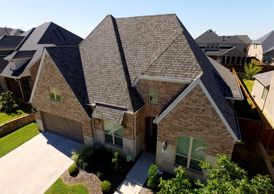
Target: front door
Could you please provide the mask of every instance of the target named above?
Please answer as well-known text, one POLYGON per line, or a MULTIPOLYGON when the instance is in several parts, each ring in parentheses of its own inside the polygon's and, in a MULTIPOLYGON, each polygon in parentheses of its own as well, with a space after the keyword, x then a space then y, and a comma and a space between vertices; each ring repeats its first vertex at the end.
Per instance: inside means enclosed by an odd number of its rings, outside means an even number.
POLYGON ((145 121, 146 123, 146 139, 145 137, 146 143, 146 150, 153 153, 156 153, 157 136, 157 125, 152 121, 156 118, 152 117, 147 117, 145 121))

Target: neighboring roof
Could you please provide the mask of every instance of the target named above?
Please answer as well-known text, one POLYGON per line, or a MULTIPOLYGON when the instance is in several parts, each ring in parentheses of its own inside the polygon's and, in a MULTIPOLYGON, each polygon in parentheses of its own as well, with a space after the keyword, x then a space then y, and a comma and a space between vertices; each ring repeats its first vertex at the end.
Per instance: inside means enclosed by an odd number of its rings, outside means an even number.
MULTIPOLYGON (((16 74, 16 77, 21 76, 33 65, 38 62, 41 58, 43 50, 46 47, 60 46, 77 45, 82 41, 82 38, 68 31, 52 22, 47 22, 39 26, 21 34, 21 35, 25 37, 13 53, 5 58, 7 60, 11 60, 16 54, 15 52, 23 53, 20 52, 28 53, 27 52, 31 51, 31 52, 35 51, 32 55, 31 59, 24 69, 20 74, 16 74)), ((14 75, 7 65, 5 69, 1 74, 3 76, 10 76, 14 75)))
POLYGON ((83 69, 80 56, 79 48, 77 47, 50 47, 46 48, 46 50, 49 54, 53 60, 59 70, 74 93, 78 99, 81 104, 84 105, 88 104, 88 100, 85 80, 84 78, 83 69))
POLYGON ((0 50, 14 50, 19 44, 22 40, 23 40, 24 36, 12 36, 6 35, 1 38, 0 39, 0 50))
POLYGON ((223 90, 225 91, 225 97, 227 98, 231 98, 239 100, 243 100, 243 96, 239 85, 237 81, 236 76, 232 73, 231 73, 229 69, 220 64, 216 61, 209 57, 208 58, 209 60, 217 72, 218 72, 217 79, 221 79, 224 80, 219 82, 222 83, 223 90))
POLYGON ((205 32, 195 39, 195 41, 199 44, 215 44, 217 43, 221 45, 226 44, 242 44, 246 45, 250 44, 251 40, 250 39, 247 35, 228 35, 220 36, 218 35, 210 29, 211 30, 209 30, 205 32))
POLYGON ((264 53, 270 50, 274 45, 274 30, 273 30, 262 37, 252 42, 252 43, 256 44, 260 44, 262 45, 263 53, 264 53))
POLYGON ((271 80, 274 75, 274 71, 271 71, 267 72, 261 73, 254 75, 254 78, 260 82, 263 86, 269 86, 271 84, 271 80))
POLYGON ((0 27, 0 37, 4 35, 9 35, 9 34, 13 29, 12 28, 0 27))
MULTIPOLYGON (((217 107, 221 114, 225 119, 235 136, 240 137, 236 116, 233 109, 225 98, 228 92, 223 90, 225 82, 221 77, 205 55, 174 13, 168 15, 146 16, 114 19, 112 16, 107 16, 91 33, 80 45, 80 50, 88 92, 90 103, 102 104, 122 109, 121 112, 130 111, 137 111, 133 104, 137 102, 139 109, 143 104, 142 99, 131 84, 142 75, 146 75, 152 77, 170 77, 193 82, 197 77, 203 73, 201 80, 217 107), (130 95, 131 91, 136 91, 135 95, 130 95), (134 100, 131 96, 135 96, 134 100)), ((103 119, 122 117, 120 112, 118 117, 115 113, 108 112, 108 109, 100 108, 99 114, 95 109, 95 115, 99 115, 103 119)))

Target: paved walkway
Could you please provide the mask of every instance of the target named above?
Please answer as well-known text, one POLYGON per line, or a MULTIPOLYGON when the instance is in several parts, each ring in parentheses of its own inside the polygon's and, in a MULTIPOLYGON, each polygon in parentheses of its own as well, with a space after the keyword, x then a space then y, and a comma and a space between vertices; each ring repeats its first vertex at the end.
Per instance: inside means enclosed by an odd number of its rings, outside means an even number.
POLYGON ((118 193, 127 194, 138 194, 141 190, 147 178, 147 176, 148 170, 150 165, 155 162, 155 155, 145 152, 140 157, 133 167, 129 172, 126 177, 126 178, 117 189, 118 193))
POLYGON ((73 162, 70 158, 71 150, 80 148, 80 144, 57 135, 50 133, 41 133, 22 145, 0 159, 0 194, 41 194, 45 192, 67 169, 73 162))

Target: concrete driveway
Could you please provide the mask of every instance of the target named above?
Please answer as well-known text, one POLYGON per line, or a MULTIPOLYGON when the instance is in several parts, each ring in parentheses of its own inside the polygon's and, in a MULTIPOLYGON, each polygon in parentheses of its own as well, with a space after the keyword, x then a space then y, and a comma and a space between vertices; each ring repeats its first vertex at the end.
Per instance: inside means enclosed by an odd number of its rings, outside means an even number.
POLYGON ((8 154, 0 158, 0 194, 42 194, 64 173, 73 162, 70 158, 72 149, 79 149, 81 145, 75 142, 51 133, 41 133, 8 154))

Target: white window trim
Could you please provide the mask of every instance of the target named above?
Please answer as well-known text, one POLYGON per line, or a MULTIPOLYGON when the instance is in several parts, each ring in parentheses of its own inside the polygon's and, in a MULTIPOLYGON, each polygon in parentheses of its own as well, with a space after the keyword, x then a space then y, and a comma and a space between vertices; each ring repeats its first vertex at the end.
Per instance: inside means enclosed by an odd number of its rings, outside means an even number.
MULTIPOLYGON (((190 139, 189 144, 188 152, 187 156, 182 155, 177 153, 177 150, 175 154, 175 158, 176 158, 176 157, 177 155, 183 157, 187 158, 187 165, 185 166, 188 170, 189 169, 197 171, 196 169, 190 168, 190 164, 191 160, 194 160, 199 162, 203 162, 205 160, 201 160, 193 158, 192 157, 192 149, 193 141, 195 138, 187 136, 184 136, 190 139)), ((177 141, 176 143, 176 149, 177 147, 177 141)), ((176 165, 180 165, 178 164, 176 162, 176 164, 176 165)), ((176 161, 176 159, 175 159, 175 163, 176 161)), ((199 140, 198 138, 197 140, 199 140)))
POLYGON ((56 89, 56 87, 50 87, 50 96, 51 100, 52 100, 56 101, 61 101, 61 97, 60 94, 57 94, 56 89), (60 96, 60 99, 58 100, 57 97, 58 96, 60 96), (53 94, 54 98, 52 98, 51 94, 53 94), (52 91, 53 89, 53 93, 52 91))
MULTIPOLYGON (((112 133, 107 133, 105 130, 105 123, 104 122, 106 121, 103 120, 104 134, 104 142, 115 146, 122 147, 123 147, 123 143, 125 143, 123 141, 123 136, 119 136, 115 135, 115 131, 110 132, 112 133), (115 137, 120 138, 122 139, 122 145, 115 144, 115 137), (105 134, 113 136, 112 137, 112 142, 106 141, 105 135, 107 135, 105 134)), ((123 129, 124 131, 124 128, 123 129)))

